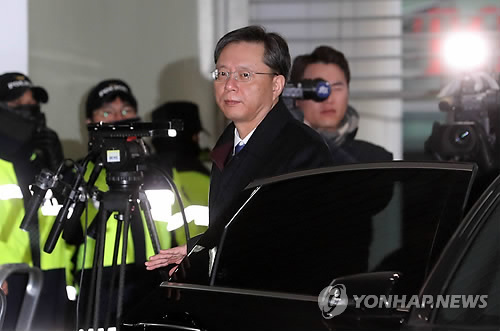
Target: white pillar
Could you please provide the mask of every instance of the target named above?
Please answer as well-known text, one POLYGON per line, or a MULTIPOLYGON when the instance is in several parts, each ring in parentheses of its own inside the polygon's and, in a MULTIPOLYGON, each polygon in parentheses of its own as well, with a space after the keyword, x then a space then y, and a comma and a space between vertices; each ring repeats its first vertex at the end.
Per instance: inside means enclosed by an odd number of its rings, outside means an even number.
POLYGON ((5 0, 0 2, 0 11, 1 15, 0 24, 0 49, 0 73, 16 71, 23 73, 27 73, 28 69, 28 7, 27 0, 5 0))
POLYGON ((200 53, 200 66, 201 74, 208 79, 211 79, 210 74, 214 67, 213 54, 217 41, 226 33, 235 29, 248 25, 248 0, 198 0, 198 42, 200 53))
MULTIPOLYGON (((200 52, 199 56, 201 75, 208 80, 211 80, 210 72, 215 68, 213 55, 217 41, 228 32, 247 25, 249 21, 248 12, 248 0, 198 0, 198 45, 200 52)), ((217 137, 226 125, 226 119, 220 110, 214 105, 214 122, 210 123, 212 130, 209 130, 217 137)))

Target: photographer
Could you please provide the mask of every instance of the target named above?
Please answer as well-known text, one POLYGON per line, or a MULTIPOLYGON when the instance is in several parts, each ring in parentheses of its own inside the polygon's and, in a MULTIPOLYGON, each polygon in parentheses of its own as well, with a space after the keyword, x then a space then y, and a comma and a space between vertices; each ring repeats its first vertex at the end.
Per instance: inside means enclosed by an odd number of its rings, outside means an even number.
POLYGON ((459 78, 451 81, 440 92, 438 96, 440 100, 439 105, 440 111, 446 112, 446 123, 434 122, 431 134, 425 142, 425 151, 435 159, 443 161, 475 162, 478 167, 477 178, 471 191, 470 206, 475 200, 499 173, 500 169, 500 140, 497 135, 500 130, 499 112, 500 108, 500 86, 493 76, 483 71, 478 71, 465 74, 459 78))
POLYGON ((354 108, 348 106, 350 75, 349 65, 342 52, 327 46, 318 46, 311 54, 307 54, 296 57, 292 65, 290 82, 295 84, 304 79, 322 79, 331 84, 331 94, 325 101, 303 100, 295 100, 296 105, 304 114, 304 122, 321 134, 329 146, 333 156, 335 164, 342 164, 363 162, 392 161, 393 155, 381 147, 365 141, 355 139, 358 128, 359 115, 354 108))
MULTIPOLYGON (((0 154, 0 224, 0 264, 13 263, 23 263, 40 268, 43 272, 43 285, 34 319, 32 324, 36 330, 56 329, 64 326, 65 310, 68 303, 66 292, 65 269, 69 264, 69 248, 63 244, 58 245, 52 254, 45 253, 42 248, 54 221, 54 217, 43 215, 40 210, 30 221, 29 232, 21 231, 20 226, 31 195, 29 186, 42 168, 56 169, 64 158, 58 135, 52 130, 46 127, 44 114, 40 111, 40 104, 48 102, 48 93, 44 88, 33 85, 30 79, 21 73, 11 72, 0 76, 0 154)), ((18 317, 25 292, 27 277, 14 274, 8 278, 8 310, 4 328, 13 329, 18 317)), ((2 288, 6 288, 7 284, 2 284, 2 288)))

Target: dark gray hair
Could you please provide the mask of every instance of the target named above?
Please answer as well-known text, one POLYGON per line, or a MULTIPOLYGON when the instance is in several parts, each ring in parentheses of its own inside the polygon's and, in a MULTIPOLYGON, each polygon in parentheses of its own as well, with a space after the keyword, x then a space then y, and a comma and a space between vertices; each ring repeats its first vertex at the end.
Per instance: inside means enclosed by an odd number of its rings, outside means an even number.
POLYGON ((313 52, 309 54, 305 54, 297 56, 294 60, 293 65, 291 72, 290 81, 293 83, 297 83, 303 79, 304 73, 307 66, 311 64, 319 63, 330 64, 334 64, 338 66, 343 72, 346 79, 348 86, 350 82, 350 71, 348 62, 346 58, 342 52, 335 49, 329 46, 322 45, 315 48, 313 52))
POLYGON ((291 64, 291 59, 287 42, 286 42, 282 36, 276 33, 269 33, 261 26, 252 25, 232 31, 223 36, 217 43, 214 53, 214 60, 216 64, 223 49, 229 44, 235 42, 246 42, 263 43, 265 48, 263 62, 268 66, 276 73, 284 76, 287 80, 291 64))

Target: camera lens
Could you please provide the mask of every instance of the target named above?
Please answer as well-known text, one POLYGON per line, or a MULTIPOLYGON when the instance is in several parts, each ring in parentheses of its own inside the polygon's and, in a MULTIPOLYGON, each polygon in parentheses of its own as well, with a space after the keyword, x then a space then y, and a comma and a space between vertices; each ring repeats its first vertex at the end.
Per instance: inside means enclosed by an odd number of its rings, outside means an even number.
POLYGON ((476 135, 474 130, 470 126, 466 125, 457 125, 451 127, 449 131, 448 140, 453 148, 455 153, 468 153, 473 151, 476 145, 476 135))
POLYGON ((468 143, 470 135, 470 131, 468 130, 464 130, 464 131, 456 133, 454 141, 456 144, 463 145, 468 143))

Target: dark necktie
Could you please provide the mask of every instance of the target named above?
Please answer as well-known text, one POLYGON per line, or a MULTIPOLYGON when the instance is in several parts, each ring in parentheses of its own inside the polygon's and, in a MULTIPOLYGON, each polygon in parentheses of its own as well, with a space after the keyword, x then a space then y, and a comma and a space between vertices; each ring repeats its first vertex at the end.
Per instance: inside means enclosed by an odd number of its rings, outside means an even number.
POLYGON ((246 144, 242 141, 236 145, 235 148, 235 155, 239 153, 243 148, 245 145, 246 144))

